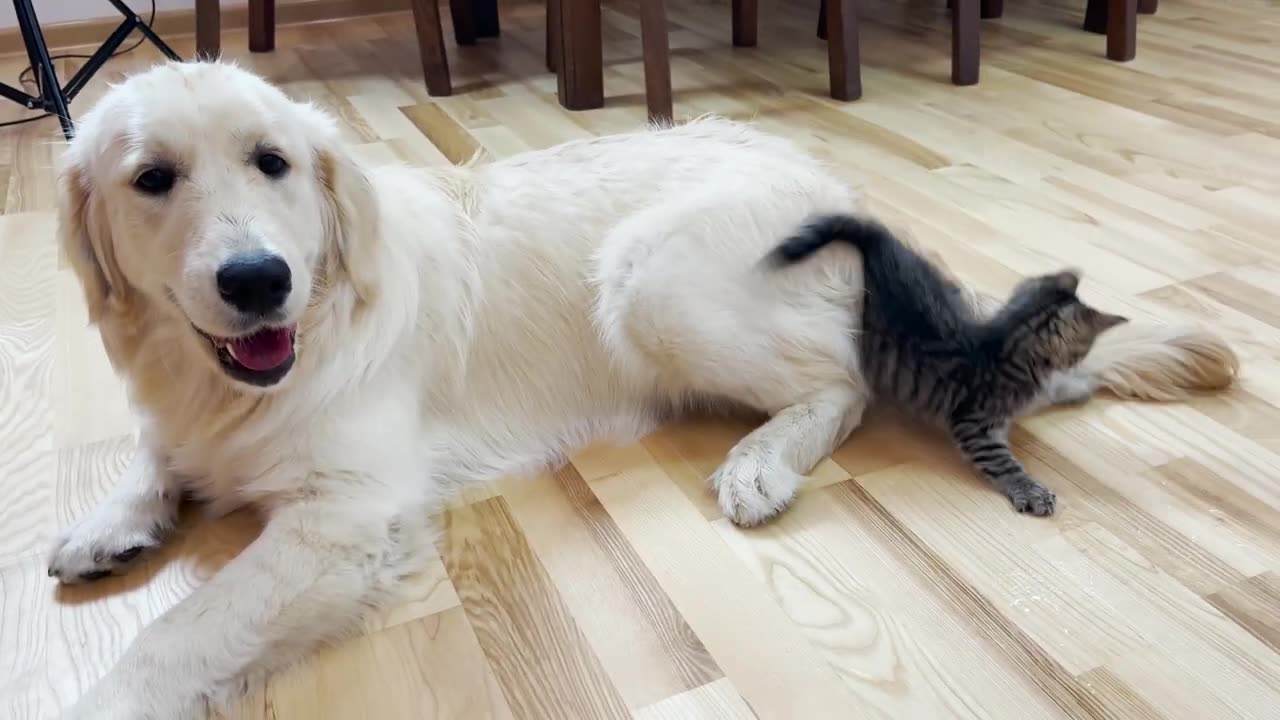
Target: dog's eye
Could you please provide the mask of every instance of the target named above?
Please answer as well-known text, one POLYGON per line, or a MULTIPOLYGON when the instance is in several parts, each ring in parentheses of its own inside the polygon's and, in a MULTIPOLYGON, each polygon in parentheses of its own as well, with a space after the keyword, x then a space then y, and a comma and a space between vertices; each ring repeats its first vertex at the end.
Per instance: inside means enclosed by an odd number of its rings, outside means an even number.
POLYGON ((268 152, 260 154, 257 158, 256 163, 259 170, 269 177, 278 177, 284 174, 289 167, 287 162, 278 154, 268 152))
POLYGON ((161 167, 154 167, 143 172, 134 179, 133 184, 138 190, 150 195, 162 195, 168 192, 175 184, 176 174, 172 169, 161 167))

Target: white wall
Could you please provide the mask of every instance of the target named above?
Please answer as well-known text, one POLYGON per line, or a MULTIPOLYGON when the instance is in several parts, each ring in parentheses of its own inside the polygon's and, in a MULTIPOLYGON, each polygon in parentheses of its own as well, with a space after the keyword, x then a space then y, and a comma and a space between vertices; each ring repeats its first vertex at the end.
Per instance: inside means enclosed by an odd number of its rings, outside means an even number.
MULTIPOLYGON (((33 0, 32 4, 42 26, 51 24, 90 19, 121 17, 108 0, 33 0)), ((15 27, 17 23, 11 0, 0 0, 0 27, 15 27)), ((156 0, 156 11, 193 8, 195 0, 156 0)), ((125 4, 146 18, 150 14, 151 0, 124 0, 125 4)), ((238 4, 234 0, 224 1, 222 5, 238 4)))

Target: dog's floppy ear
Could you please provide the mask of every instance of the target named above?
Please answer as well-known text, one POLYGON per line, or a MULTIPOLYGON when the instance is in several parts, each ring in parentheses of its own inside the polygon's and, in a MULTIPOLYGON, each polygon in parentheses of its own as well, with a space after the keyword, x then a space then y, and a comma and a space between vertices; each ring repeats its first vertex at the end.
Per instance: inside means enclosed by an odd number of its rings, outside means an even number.
POLYGON ((343 146, 333 121, 316 109, 312 109, 312 125, 318 128, 319 141, 315 149, 316 172, 330 210, 329 235, 328 241, 335 252, 339 272, 346 273, 360 301, 371 302, 377 294, 379 274, 377 268, 376 244, 379 240, 378 215, 374 190, 367 174, 343 146))
POLYGON ((59 172, 57 182, 57 236, 64 255, 77 276, 87 303, 90 321, 97 322, 111 304, 122 304, 128 287, 116 263, 110 230, 101 210, 93 199, 93 188, 83 164, 76 157, 69 157, 59 172))

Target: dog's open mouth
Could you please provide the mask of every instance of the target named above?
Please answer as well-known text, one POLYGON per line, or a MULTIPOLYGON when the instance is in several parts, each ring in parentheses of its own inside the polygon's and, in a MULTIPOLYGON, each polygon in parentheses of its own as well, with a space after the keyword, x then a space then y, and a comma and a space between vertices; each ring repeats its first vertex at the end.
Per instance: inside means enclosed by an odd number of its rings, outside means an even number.
POLYGON ((197 329, 200 335, 210 343, 221 366, 228 375, 243 382, 259 386, 270 386, 280 381, 290 371, 295 359, 296 325, 281 327, 269 327, 260 329, 249 334, 232 338, 217 338, 197 329))

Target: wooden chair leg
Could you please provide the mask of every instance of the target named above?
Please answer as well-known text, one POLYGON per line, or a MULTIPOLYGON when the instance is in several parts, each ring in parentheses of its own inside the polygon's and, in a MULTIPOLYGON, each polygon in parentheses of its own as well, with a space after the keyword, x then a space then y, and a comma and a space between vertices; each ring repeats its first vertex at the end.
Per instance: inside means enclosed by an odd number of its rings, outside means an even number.
POLYGON ((732 0, 732 42, 734 46, 743 47, 753 47, 757 45, 758 25, 758 0, 732 0))
POLYGON ((443 36, 443 30, 437 0, 412 0, 412 8, 425 84, 431 96, 450 96, 452 91, 450 74, 443 36))
POLYGON ((572 110, 583 110, 604 107, 602 54, 601 0, 559 0, 559 45, 561 50, 558 62, 558 96, 563 107, 572 110))
POLYGON ((1108 0, 1106 24, 1107 40, 1107 55, 1109 59, 1122 62, 1132 60, 1136 54, 1137 0, 1108 0))
POLYGON ((1122 19, 1121 30, 1113 40, 1110 30, 1113 26, 1110 15, 1115 8, 1113 3, 1108 0, 1087 0, 1083 29, 1091 33, 1108 35, 1108 57, 1119 60, 1124 60, 1125 43, 1131 32, 1133 36, 1131 44, 1132 48, 1128 59, 1131 59, 1136 51, 1136 13, 1153 14, 1158 10, 1158 0, 1137 0, 1136 11, 1131 14, 1126 7, 1120 11, 1122 17, 1134 17, 1131 26, 1122 19), (1112 43, 1118 43, 1116 50, 1118 57, 1112 55, 1112 43))
POLYGON ((826 15, 828 34, 828 48, 831 98, 850 102, 862 96, 857 18, 854 8, 855 0, 826 0, 826 15))
POLYGON ((560 0, 546 0, 545 20, 546 24, 545 33, 545 63, 548 71, 557 72, 559 58, 561 53, 559 36, 560 30, 560 0))
POLYGON ((216 59, 220 54, 220 0, 196 0, 195 6, 196 14, 196 53, 199 59, 216 59))
POLYGON ((475 5, 477 0, 449 0, 450 13, 455 35, 455 43, 460 46, 469 46, 477 43, 477 15, 475 5))
POLYGON ((500 24, 497 0, 471 0, 474 17, 474 25, 478 38, 494 38, 500 36, 500 24))
POLYGON ((820 4, 818 18, 816 34, 819 39, 826 40, 827 38, 827 27, 826 23, 827 9, 827 4, 826 0, 820 0, 820 4))
POLYGON ((963 86, 976 84, 979 79, 980 55, 980 21, 979 0, 953 0, 952 21, 952 84, 963 86))
MULTIPOLYGON (((668 23, 664 0, 640 0, 641 36, 648 119, 652 122, 669 123, 673 121, 673 106, 668 23)), ((738 26, 735 22, 735 40, 738 26)))
POLYGON ((1106 34, 1107 11, 1107 4, 1108 0, 1087 0, 1083 25, 1083 29, 1087 32, 1098 34, 1106 34))
POLYGON ((1002 17, 1004 10, 1004 0, 981 0, 981 19, 996 19, 1002 17))
POLYGON ((275 0, 248 0, 248 16, 249 48, 251 52, 267 52, 273 50, 275 41, 275 0))

